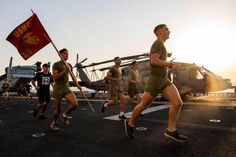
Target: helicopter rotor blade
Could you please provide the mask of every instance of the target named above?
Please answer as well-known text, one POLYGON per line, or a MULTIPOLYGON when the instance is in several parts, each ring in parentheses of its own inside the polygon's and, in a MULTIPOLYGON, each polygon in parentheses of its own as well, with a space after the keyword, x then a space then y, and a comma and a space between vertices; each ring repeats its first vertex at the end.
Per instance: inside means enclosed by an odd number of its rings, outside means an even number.
POLYGON ((78 63, 79 55, 78 53, 76 56, 76 65, 78 63))
MULTIPOLYGON (((149 54, 147 53, 143 53, 143 54, 129 56, 125 57, 122 57, 119 59, 124 60, 129 60, 133 59, 134 60, 141 59, 149 57, 149 54)), ((113 62, 114 60, 115 59, 111 59, 109 60, 108 60, 100 62, 92 63, 88 65, 82 66, 82 68, 84 68, 94 66, 103 64, 113 62)))
POLYGON ((87 60, 89 58, 86 58, 79 63, 81 64, 87 60))

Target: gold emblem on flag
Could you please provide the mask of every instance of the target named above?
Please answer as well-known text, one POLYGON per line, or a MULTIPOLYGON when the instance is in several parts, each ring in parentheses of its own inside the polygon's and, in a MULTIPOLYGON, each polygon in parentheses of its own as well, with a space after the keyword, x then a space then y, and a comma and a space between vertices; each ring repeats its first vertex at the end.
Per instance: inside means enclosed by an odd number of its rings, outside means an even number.
POLYGON ((39 41, 39 39, 35 34, 34 36, 32 32, 29 32, 25 34, 22 39, 23 39, 24 43, 26 43, 32 45, 38 45, 39 41))

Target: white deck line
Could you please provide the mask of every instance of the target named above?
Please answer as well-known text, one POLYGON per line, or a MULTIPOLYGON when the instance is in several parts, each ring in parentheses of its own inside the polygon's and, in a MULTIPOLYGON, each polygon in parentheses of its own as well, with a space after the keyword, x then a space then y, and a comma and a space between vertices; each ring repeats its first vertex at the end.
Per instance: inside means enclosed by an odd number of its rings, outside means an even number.
MULTIPOLYGON (((161 110, 165 109, 170 107, 172 105, 167 104, 165 105, 157 106, 148 108, 141 113, 144 114, 145 114, 161 110)), ((112 120, 119 121, 122 119, 119 119, 119 114, 115 115, 102 118, 104 119, 112 120)), ((125 113, 126 117, 130 117, 132 113, 133 112, 127 112, 129 113, 125 113)))

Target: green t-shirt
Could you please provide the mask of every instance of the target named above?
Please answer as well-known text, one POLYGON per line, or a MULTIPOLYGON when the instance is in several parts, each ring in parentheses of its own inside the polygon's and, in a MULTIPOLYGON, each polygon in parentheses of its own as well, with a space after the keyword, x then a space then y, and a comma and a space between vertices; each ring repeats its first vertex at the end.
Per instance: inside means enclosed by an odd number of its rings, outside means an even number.
MULTIPOLYGON (((164 61, 166 61, 167 57, 167 53, 166 49, 164 45, 161 41, 157 39, 153 44, 150 51, 150 54, 155 53, 157 53, 161 56, 158 58, 164 61)), ((167 76, 167 67, 160 67, 156 65, 152 65, 151 63, 151 74, 153 74, 163 76, 167 76)))
MULTIPOLYGON (((139 71, 134 69, 131 69, 129 72, 128 76, 132 79, 130 80, 137 81, 139 77, 139 71)), ((128 84, 130 89, 131 88, 136 88, 137 86, 137 84, 135 83, 130 82, 128 84)))
MULTIPOLYGON (((69 74, 70 73, 66 74, 60 78, 56 80, 54 80, 54 81, 56 85, 67 86, 68 84, 69 78, 69 74)), ((64 71, 65 67, 65 64, 61 61, 59 61, 53 64, 53 70, 57 70, 58 72, 59 73, 63 71, 64 71)), ((67 63, 71 69, 72 69, 72 67, 70 63, 67 63)))
MULTIPOLYGON (((116 78, 121 78, 122 76, 122 74, 119 68, 117 68, 114 66, 108 71, 112 74, 111 77, 116 78)), ((120 81, 118 81, 110 80, 110 82, 111 86, 116 85, 120 85, 120 81)))

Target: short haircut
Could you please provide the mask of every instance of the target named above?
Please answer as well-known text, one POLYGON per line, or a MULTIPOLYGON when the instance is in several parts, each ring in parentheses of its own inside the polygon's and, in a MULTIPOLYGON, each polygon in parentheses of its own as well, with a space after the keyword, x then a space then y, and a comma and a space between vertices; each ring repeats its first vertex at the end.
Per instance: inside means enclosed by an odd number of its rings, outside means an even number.
POLYGON ((137 62, 138 61, 133 61, 131 64, 132 66, 136 64, 137 62))
POLYGON ((114 61, 119 58, 121 57, 117 56, 114 58, 114 61))
POLYGON ((65 48, 62 49, 58 52, 61 54, 66 51, 69 51, 65 48))
POLYGON ((50 65, 46 63, 42 65, 44 66, 42 67, 50 67, 50 65))
POLYGON ((157 25, 154 29, 154 33, 155 35, 157 31, 164 27, 166 27, 166 24, 161 24, 157 25))

